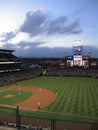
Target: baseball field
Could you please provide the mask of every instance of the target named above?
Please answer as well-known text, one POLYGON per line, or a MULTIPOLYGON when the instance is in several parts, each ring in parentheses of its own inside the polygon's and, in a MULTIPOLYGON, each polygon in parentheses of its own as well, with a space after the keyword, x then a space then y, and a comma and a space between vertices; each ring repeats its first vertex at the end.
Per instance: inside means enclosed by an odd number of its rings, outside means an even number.
MULTIPOLYGON (((75 77, 47 76, 41 76, 41 77, 14 83, 8 86, 1 87, 0 90, 0 105, 3 106, 7 106, 14 107, 19 106, 19 107, 21 111, 19 112, 26 115, 32 115, 38 117, 46 117, 52 119, 66 120, 70 121, 91 122, 98 122, 98 79, 91 78, 85 77, 75 77)), ((10 114, 11 113, 6 110, 0 109, 0 113, 1 115, 6 113, 10 114)))

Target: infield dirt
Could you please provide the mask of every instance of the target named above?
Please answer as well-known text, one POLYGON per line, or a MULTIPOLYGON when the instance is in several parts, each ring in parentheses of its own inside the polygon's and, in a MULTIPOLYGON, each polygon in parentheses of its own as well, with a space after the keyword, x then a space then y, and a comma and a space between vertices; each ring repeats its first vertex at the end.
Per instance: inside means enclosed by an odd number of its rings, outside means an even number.
POLYGON ((17 86, 15 86, 8 89, 13 90, 18 90, 20 95, 20 99, 22 95, 22 91, 35 93, 33 95, 24 101, 23 102, 19 102, 18 104, 15 105, 18 105, 20 109, 26 110, 37 111, 39 109, 40 109, 44 108, 48 106, 55 101, 56 97, 56 94, 49 90, 48 89, 34 86, 21 86, 23 87, 17 86))

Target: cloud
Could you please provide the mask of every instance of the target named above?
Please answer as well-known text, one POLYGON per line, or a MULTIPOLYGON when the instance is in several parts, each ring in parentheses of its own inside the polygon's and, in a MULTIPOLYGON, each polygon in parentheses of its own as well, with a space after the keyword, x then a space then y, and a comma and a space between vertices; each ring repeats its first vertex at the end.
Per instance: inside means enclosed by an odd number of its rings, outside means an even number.
MULTIPOLYGON (((13 45, 13 44, 18 46, 16 47, 19 47, 21 42, 24 43, 28 42, 29 43, 35 43, 33 42, 39 43, 37 42, 41 43, 43 47, 44 44, 46 47, 49 47, 49 44, 51 47, 55 47, 54 45, 58 44, 58 41, 61 43, 60 45, 62 46, 62 43, 65 46, 64 43, 65 42, 63 37, 65 37, 67 35, 76 34, 80 34, 82 32, 79 18, 72 21, 66 15, 55 17, 54 18, 51 14, 50 16, 50 12, 47 12, 42 9, 38 9, 33 12, 29 12, 27 13, 24 21, 17 30, 16 32, 12 32, 14 31, 3 33, 0 37, 1 46, 4 46, 5 44, 9 44, 9 43, 13 45), (57 41, 55 39, 59 40, 57 41)), ((27 46, 26 48, 28 48, 27 46)))
POLYGON ((33 54, 32 51, 33 51, 37 48, 38 48, 39 45, 43 43, 41 42, 36 42, 38 41, 32 42, 27 42, 23 41, 17 44, 13 44, 9 43, 3 45, 3 48, 6 49, 6 48, 9 49, 15 50, 15 52, 17 56, 21 56, 23 54, 24 56, 28 56, 26 54, 27 52, 25 51, 31 52, 29 53, 33 54))
MULTIPOLYGON (((17 46, 15 43, 15 45, 8 43, 3 46, 3 50, 4 49, 8 48, 7 49, 15 50, 14 54, 18 57, 64 57, 65 55, 66 48, 61 47, 57 48, 57 47, 52 48, 46 47, 40 47, 38 46, 42 44, 42 42, 28 42, 30 43, 26 42, 20 42, 17 46)), ((70 52, 71 54, 72 48, 67 48, 68 52, 70 52)))
POLYGON ((73 34, 80 34, 82 31, 80 24, 80 21, 78 20, 71 21, 71 20, 66 17, 68 16, 59 16, 56 18, 51 17, 49 14, 50 13, 45 12, 42 10, 38 11, 38 10, 34 12, 28 12, 26 15, 25 21, 24 22, 20 27, 20 31, 23 32, 27 33, 31 36, 33 36, 38 35, 43 33, 47 35, 60 34, 58 35, 64 34, 68 34, 66 35, 73 34))
MULTIPOLYGON (((37 58, 44 57, 56 57, 61 58, 59 57, 63 58, 67 55, 72 55, 72 52, 73 48, 71 47, 56 47, 52 48, 46 47, 39 47, 42 43, 43 42, 39 42, 35 41, 37 42, 28 42, 30 43, 26 42, 21 42, 17 45, 13 45, 9 43, 5 45, 4 44, 4 48, 15 50, 14 54, 18 57, 39 57, 37 58)), ((98 52, 97 54, 98 49, 97 47, 91 46, 83 46, 83 55, 89 55, 89 52, 91 52, 91 57, 98 57, 98 52)))
MULTIPOLYGON (((25 50, 24 51, 20 49, 17 51, 16 51, 15 55, 19 56, 18 57, 22 56, 23 57, 36 57, 40 58, 45 57, 65 57, 65 48, 59 47, 61 48, 51 48, 53 49, 46 47, 42 47, 40 48, 36 46, 33 47, 33 46, 25 50), (21 56, 20 54, 21 52, 21 56)), ((68 51, 71 52, 71 48, 69 48, 68 51)))
POLYGON ((89 55, 89 52, 91 52, 91 57, 98 58, 98 45, 97 47, 95 46, 84 46, 83 49, 83 51, 85 55, 89 55))
POLYGON ((14 38, 10 39, 10 42, 13 44, 18 44, 23 41, 25 42, 29 40, 30 38, 27 33, 18 32, 14 38))
POLYGON ((34 12, 32 13, 33 12, 29 12, 26 14, 26 18, 23 24, 22 26, 21 24, 20 30, 21 32, 25 32, 31 34, 29 35, 34 36, 42 33, 43 31, 43 27, 42 27, 45 22, 47 18, 46 19, 47 15, 44 14, 42 10, 42 13, 40 9, 40 11, 38 10, 34 12))
POLYGON ((7 32, 2 34, 0 37, 0 41, 3 42, 7 42, 11 39, 15 37, 17 35, 15 33, 11 31, 12 32, 7 32))
MULTIPOLYGON (((32 12, 28 12, 26 15, 26 17, 23 23, 20 27, 18 31, 17 29, 17 32, 10 31, 12 32, 3 33, 0 37, 0 45, 2 45, 4 49, 10 49, 15 50, 15 55, 19 57, 65 57, 66 53, 68 55, 72 55, 72 48, 73 47, 68 47, 69 43, 70 45, 71 46, 71 37, 69 42, 67 36, 65 40, 65 36, 66 36, 75 34, 74 35, 82 33, 81 24, 79 23, 81 23, 80 19, 74 19, 73 21, 68 17, 66 15, 62 16, 59 16, 55 18, 50 15, 50 14, 46 12, 42 9, 37 9, 36 11, 32 12)), ((97 54, 98 48, 91 46, 84 46, 84 55, 88 55, 89 51, 91 52, 92 57, 98 57, 98 52, 97 54)))
POLYGON ((57 18, 52 20, 48 23, 47 32, 49 34, 61 33, 62 28, 65 24, 67 21, 67 17, 65 16, 61 16, 57 18))

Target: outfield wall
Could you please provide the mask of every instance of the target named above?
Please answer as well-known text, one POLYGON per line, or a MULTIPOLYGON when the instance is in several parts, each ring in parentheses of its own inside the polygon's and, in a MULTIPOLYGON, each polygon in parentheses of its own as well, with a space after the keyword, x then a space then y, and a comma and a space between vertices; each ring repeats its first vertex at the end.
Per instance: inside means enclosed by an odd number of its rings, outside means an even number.
POLYGON ((93 123, 89 122, 90 123, 86 122, 72 121, 64 120, 50 119, 46 117, 46 118, 41 117, 37 116, 35 116, 32 114, 31 116, 20 114, 20 112, 19 107, 13 108, 5 107, 1 107, 0 105, 0 111, 4 110, 3 111, 3 112, 6 111, 6 114, 0 113, 0 126, 2 126, 10 128, 17 128, 19 130, 37 130, 35 129, 39 128, 39 130, 97 130, 98 128, 98 123, 94 122, 93 123))

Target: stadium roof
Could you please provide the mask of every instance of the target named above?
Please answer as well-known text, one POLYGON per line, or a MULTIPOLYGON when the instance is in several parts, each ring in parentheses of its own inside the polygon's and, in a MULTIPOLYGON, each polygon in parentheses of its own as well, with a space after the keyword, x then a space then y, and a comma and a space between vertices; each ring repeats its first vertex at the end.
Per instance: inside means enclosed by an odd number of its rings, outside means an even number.
POLYGON ((0 52, 14 52, 16 50, 10 50, 4 49, 0 49, 0 52))

